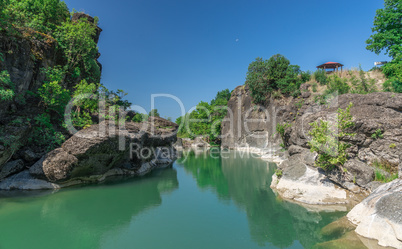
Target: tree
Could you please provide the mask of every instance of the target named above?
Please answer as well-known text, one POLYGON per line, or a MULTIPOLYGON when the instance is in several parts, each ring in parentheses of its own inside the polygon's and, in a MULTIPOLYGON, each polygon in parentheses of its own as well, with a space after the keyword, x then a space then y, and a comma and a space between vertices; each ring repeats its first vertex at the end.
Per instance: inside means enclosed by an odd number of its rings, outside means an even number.
POLYGON ((55 31, 56 27, 62 24, 70 15, 69 11, 64 1, 56 0, 0 0, 1 11, 3 16, 7 18, 9 27, 10 22, 19 28, 29 28, 43 33, 50 34, 55 31))
POLYGON ((160 117, 160 114, 159 114, 157 109, 152 109, 149 113, 150 118, 151 116, 154 117, 160 117))
POLYGON ((54 35, 59 48, 63 51, 66 62, 65 71, 72 75, 73 79, 82 76, 81 71, 89 82, 98 82, 100 78, 100 68, 96 61, 98 50, 97 45, 93 38, 96 33, 96 28, 95 24, 91 23, 84 19, 80 19, 74 22, 69 20, 57 27, 54 35))
POLYGON ((137 122, 138 123, 146 121, 148 119, 148 115, 140 113, 136 113, 132 120, 133 122, 137 122))
POLYGON ((385 8, 377 10, 374 22, 374 26, 371 30, 375 33, 365 42, 368 44, 367 49, 379 55, 384 49, 386 53, 394 59, 401 54, 402 50, 402 1, 398 0, 385 0, 384 7, 385 8))
POLYGON ((219 137, 221 133, 221 124, 223 119, 227 113, 227 104, 231 96, 231 92, 227 89, 217 92, 216 96, 210 103, 202 101, 197 105, 196 109, 189 113, 184 116, 177 118, 175 123, 179 125, 178 136, 183 137, 194 138, 198 136, 203 136, 205 140, 213 144, 220 144, 221 142, 219 137))
POLYGON ((299 89, 303 79, 298 76, 302 73, 299 66, 295 65, 290 65, 290 61, 282 55, 278 54, 273 56, 268 60, 263 60, 262 58, 258 58, 253 62, 249 66, 246 79, 246 83, 249 87, 254 101, 256 103, 264 104, 268 99, 270 93, 276 90, 280 90, 284 94, 291 94, 296 95, 300 94, 299 89))

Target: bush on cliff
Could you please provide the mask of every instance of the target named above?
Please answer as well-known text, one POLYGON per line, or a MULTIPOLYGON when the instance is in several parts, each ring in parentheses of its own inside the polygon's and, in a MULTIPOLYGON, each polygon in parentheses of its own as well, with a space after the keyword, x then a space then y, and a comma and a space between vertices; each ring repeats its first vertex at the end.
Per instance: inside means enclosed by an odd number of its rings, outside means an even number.
POLYGON ((326 85, 327 83, 327 77, 328 79, 326 71, 321 69, 317 69, 319 70, 315 71, 313 75, 315 80, 322 85, 326 85))
POLYGON ((312 137, 308 143, 311 149, 311 152, 318 152, 318 157, 316 160, 316 166, 324 169, 325 170, 331 170, 341 166, 347 161, 347 155, 346 150, 350 145, 342 141, 342 139, 348 136, 353 136, 356 134, 348 133, 348 129, 354 126, 353 118, 349 111, 352 106, 352 102, 350 105, 345 110, 339 109, 335 123, 331 123, 330 121, 320 120, 311 123, 312 129, 309 133, 312 137))
POLYGON ((157 109, 153 109, 149 112, 148 116, 153 117, 160 117, 160 114, 159 114, 157 109))
POLYGON ((359 68, 359 77, 357 77, 352 73, 354 72, 349 72, 351 77, 349 81, 351 85, 351 93, 362 94, 366 94, 371 93, 379 91, 378 90, 375 84, 375 80, 366 75, 366 74, 361 67, 360 65, 359 68))
POLYGON ((15 95, 14 88, 14 84, 13 84, 7 71, 1 71, 0 74, 0 101, 9 101, 13 99, 15 95))
POLYGON ((328 78, 327 84, 327 88, 324 93, 324 94, 328 95, 329 94, 337 94, 339 95, 348 93, 350 91, 350 87, 347 81, 347 79, 339 77, 338 75, 333 75, 329 77, 328 78))
POLYGON ((3 19, 5 23, 4 27, 10 28, 14 26, 18 28, 29 28, 42 33, 50 34, 55 31, 56 27, 62 24, 70 15, 69 11, 64 1, 56 0, 2 0, 1 2, 2 7, 1 11, 3 19))
POLYGON ((137 113, 136 113, 132 119, 133 122, 137 122, 138 123, 148 120, 148 116, 147 114, 137 113))
POLYGON ((246 83, 249 87, 251 91, 251 95, 255 103, 262 104, 266 102, 273 91, 280 90, 281 94, 292 95, 296 95, 300 94, 299 89, 304 80, 308 78, 306 74, 303 75, 298 65, 290 65, 290 61, 282 55, 278 54, 267 60, 263 60, 262 58, 258 58, 249 65, 246 79, 246 83))

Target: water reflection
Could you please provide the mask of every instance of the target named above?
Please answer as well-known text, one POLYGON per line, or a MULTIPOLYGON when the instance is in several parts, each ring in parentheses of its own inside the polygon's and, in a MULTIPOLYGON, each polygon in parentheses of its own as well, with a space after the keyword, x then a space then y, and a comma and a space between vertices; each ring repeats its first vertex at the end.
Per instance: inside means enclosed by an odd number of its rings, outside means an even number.
POLYGON ((233 154, 227 158, 211 157, 204 158, 193 153, 190 151, 185 160, 176 162, 183 167, 186 171, 192 174, 200 189, 210 188, 218 195, 220 199, 226 200, 230 199, 240 208, 245 211, 248 219, 250 233, 253 241, 262 246, 271 244, 277 247, 282 248, 290 247, 295 241, 299 241, 306 249, 323 240, 319 233, 321 228, 345 214, 338 212, 334 213, 316 212, 310 212, 306 209, 296 204, 282 201, 278 199, 270 188, 271 177, 274 173, 276 166, 258 159, 245 157, 242 158, 237 155, 233 154))
POLYGON ((5 199, 0 209, 0 244, 0 248, 82 248, 83 244, 87 248, 99 248, 101 239, 106 233, 120 231, 129 225, 133 218, 140 213, 145 212, 151 208, 161 205, 162 201, 161 195, 171 192, 178 188, 177 171, 171 168, 152 173, 149 177, 138 179, 132 179, 124 183, 119 179, 119 184, 113 181, 99 186, 86 186, 84 191, 80 188, 64 190, 44 198, 32 197, 5 199), (25 234, 20 234, 22 229, 25 234))

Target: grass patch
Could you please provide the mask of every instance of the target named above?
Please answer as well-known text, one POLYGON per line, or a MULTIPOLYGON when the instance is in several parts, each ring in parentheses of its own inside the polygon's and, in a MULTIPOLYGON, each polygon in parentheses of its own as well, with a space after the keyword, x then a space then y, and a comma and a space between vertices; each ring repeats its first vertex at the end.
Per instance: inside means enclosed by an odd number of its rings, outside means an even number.
POLYGON ((396 179, 398 179, 399 175, 398 174, 398 164, 392 163, 384 159, 379 160, 381 161, 377 160, 372 163, 372 165, 375 169, 375 181, 386 183, 390 182, 396 179), (385 172, 389 173, 387 174, 383 173, 385 172))

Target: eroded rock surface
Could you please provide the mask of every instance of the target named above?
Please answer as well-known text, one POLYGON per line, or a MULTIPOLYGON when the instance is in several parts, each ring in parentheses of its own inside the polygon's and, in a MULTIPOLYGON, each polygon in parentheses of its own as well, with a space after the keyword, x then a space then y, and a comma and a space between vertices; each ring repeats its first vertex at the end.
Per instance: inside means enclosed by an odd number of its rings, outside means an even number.
POLYGON ((367 238, 378 240, 379 245, 384 246, 388 246, 396 248, 402 248, 402 179, 397 179, 397 180, 381 186, 375 190, 372 194, 354 208, 352 210, 347 216, 349 220, 357 226, 356 231, 358 234, 367 238))
POLYGON ((129 122, 123 127, 116 126, 114 123, 104 122, 80 131, 64 143, 61 148, 56 149, 45 155, 27 171, 8 179, 0 185, 0 189, 9 189, 50 188, 69 186, 81 183, 101 181, 110 176, 123 175, 144 175, 156 168, 165 167, 173 162, 175 155, 172 145, 176 140, 177 125, 161 118, 151 117, 147 122, 139 123, 129 122), (28 183, 23 183, 24 178, 28 183), (27 177, 26 172, 31 176, 27 177))
MULTIPOLYGON (((263 106, 258 106, 253 103, 247 86, 239 86, 233 92, 228 104, 230 110, 222 124, 222 147, 242 150, 249 148, 254 151, 260 151, 263 159, 274 160, 281 151, 279 145, 287 147, 287 152, 283 154, 286 160, 282 163, 283 157, 278 161, 283 177, 278 179, 278 184, 273 186, 280 194, 285 193, 292 199, 299 201, 325 204, 324 199, 325 193, 315 195, 309 190, 313 181, 319 193, 319 185, 328 190, 330 181, 333 188, 339 186, 355 197, 356 200, 360 200, 378 187, 381 183, 375 181, 375 173, 374 162, 385 162, 392 165, 400 165, 398 170, 402 171, 402 127, 402 94, 394 93, 374 93, 365 95, 351 94, 340 95, 334 99, 327 105, 320 105, 314 101, 313 96, 305 96, 299 99, 287 98, 279 100, 272 98, 263 106), (338 108, 345 109, 350 103, 354 103, 351 112, 355 125, 349 132, 357 134, 353 137, 346 137, 344 142, 349 143, 351 147, 347 150, 348 160, 342 169, 338 169, 328 172, 322 171, 314 167, 315 155, 309 152, 308 142, 310 138, 311 123, 319 119, 328 120, 336 117, 338 108), (276 130, 277 124, 288 124, 283 135, 284 141, 276 130), (304 184, 306 190, 297 192, 304 184), (379 137, 372 136, 375 132, 380 133, 379 137), (306 198, 301 197, 306 194, 306 198)), ((300 91, 307 93, 309 89, 307 85, 303 85, 300 91)), ((390 174, 381 171, 386 177, 390 174)))

